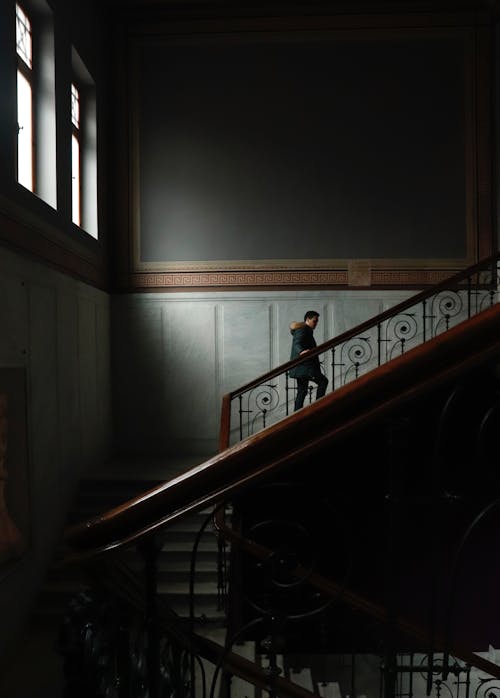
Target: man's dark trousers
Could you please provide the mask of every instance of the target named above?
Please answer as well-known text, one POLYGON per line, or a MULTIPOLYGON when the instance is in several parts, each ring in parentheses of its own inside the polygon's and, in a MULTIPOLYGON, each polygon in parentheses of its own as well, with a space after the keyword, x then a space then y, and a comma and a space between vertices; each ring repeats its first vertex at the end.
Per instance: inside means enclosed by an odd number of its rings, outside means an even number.
POLYGON ((328 380, 325 375, 320 372, 311 372, 310 376, 296 378, 297 382, 297 391, 294 409, 296 411, 302 408, 308 389, 309 379, 317 384, 316 399, 325 396, 326 390, 328 384, 328 380))

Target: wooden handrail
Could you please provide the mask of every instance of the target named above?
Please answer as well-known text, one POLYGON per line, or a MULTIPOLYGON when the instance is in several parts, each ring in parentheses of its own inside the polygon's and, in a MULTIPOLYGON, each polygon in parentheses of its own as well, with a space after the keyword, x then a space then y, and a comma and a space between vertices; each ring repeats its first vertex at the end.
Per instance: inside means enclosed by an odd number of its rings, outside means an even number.
POLYGON ((417 396, 500 354, 500 306, 493 307, 420 346, 318 400, 306 410, 295 413, 266 430, 248 438, 171 480, 116 508, 66 531, 66 541, 75 554, 91 555, 126 545, 156 531, 187 513, 218 501, 315 452, 326 445, 330 445, 417 396))
MULTIPOLYGON (((418 304, 445 290, 457 289, 460 285, 470 277, 495 265, 500 259, 500 252, 457 273, 445 280, 427 289, 416 294, 385 311, 325 342, 308 352, 307 357, 301 357, 288 361, 252 380, 240 387, 226 394, 223 399, 219 439, 221 450, 229 445, 230 439, 230 406, 233 399, 305 362, 364 332, 418 304)), ((458 290, 467 290, 465 287, 458 290)))

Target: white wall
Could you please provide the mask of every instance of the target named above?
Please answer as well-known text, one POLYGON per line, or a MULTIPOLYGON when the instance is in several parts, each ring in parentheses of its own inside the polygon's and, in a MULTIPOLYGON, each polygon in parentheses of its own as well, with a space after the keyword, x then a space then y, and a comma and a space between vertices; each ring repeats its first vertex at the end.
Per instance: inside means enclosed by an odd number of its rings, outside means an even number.
POLYGON ((70 498, 80 474, 86 469, 102 463, 109 454, 111 433, 109 297, 103 292, 0 248, 0 366, 25 366, 27 382, 28 441, 31 523, 31 539, 28 551, 20 561, 0 570, 0 655, 13 639, 32 603, 61 532, 70 498))
POLYGON ((112 300, 113 378, 116 449, 120 453, 165 454, 174 453, 208 455, 216 452, 222 396, 289 359, 291 341, 289 322, 303 319, 304 312, 313 308, 322 314, 315 334, 318 344, 356 325, 408 297, 411 293, 401 291, 374 292, 366 291, 284 291, 132 294, 114 296, 112 300))

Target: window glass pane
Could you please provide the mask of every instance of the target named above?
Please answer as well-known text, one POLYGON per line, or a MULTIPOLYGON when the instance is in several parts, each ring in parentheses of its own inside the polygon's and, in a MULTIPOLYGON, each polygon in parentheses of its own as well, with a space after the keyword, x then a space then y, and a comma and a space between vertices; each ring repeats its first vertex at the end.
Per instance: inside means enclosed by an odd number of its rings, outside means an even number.
POLYGON ((80 200, 80 146, 78 140, 74 134, 72 137, 72 222, 79 226, 81 223, 80 200))
POLYGON ((30 83, 19 70, 17 73, 17 106, 18 132, 18 182, 33 192, 33 155, 32 132, 32 92, 30 83))
POLYGON ((73 83, 71 86, 71 111, 72 123, 77 129, 79 128, 80 114, 79 93, 77 89, 73 83))
POLYGON ((31 24, 27 16, 18 4, 16 4, 16 39, 17 53, 30 69, 32 66, 32 45, 31 24))

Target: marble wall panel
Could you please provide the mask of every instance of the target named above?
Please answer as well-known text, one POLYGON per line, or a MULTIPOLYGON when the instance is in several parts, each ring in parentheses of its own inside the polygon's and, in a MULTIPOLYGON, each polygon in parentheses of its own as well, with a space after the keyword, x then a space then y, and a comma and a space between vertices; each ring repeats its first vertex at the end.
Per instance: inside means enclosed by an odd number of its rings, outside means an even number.
POLYGON ((65 490, 71 488, 75 477, 75 469, 79 472, 82 462, 82 444, 80 400, 79 336, 78 307, 79 307, 77 293, 60 292, 57 299, 58 331, 57 337, 58 375, 59 430, 60 438, 61 472, 60 474, 62 486, 65 490))
POLYGON ((219 393, 218 381, 222 374, 221 370, 217 371, 215 361, 217 336, 215 327, 216 319, 216 309, 214 304, 198 303, 193 305, 188 302, 174 303, 162 303, 162 319, 164 358, 164 371, 162 384, 165 398, 165 427, 171 440, 175 442, 192 438, 203 439, 212 437, 218 418, 217 410, 221 408, 216 397, 219 393))
POLYGON ((163 378, 164 372, 163 334, 162 327, 162 306, 153 299, 146 297, 133 298, 122 296, 114 299, 112 316, 113 350, 112 359, 114 403, 113 408, 115 431, 115 449, 117 453, 154 453, 158 451, 158 441, 164 432, 166 423, 165 414, 166 409, 163 378))
POLYGON ((54 545, 59 538, 71 495, 84 468, 106 461, 110 452, 110 414, 105 414, 110 405, 109 338, 102 344, 101 369, 96 371, 96 315, 102 317, 101 326, 109 333, 109 297, 104 293, 7 250, 0 251, 0 365, 26 366, 27 387, 28 444, 32 527, 33 534, 29 550, 21 560, 0 577, 0 654, 17 632, 28 612, 51 559, 54 545), (104 414, 106 439, 96 423, 98 401, 104 414), (83 392, 83 403, 86 410, 85 419, 81 419, 80 406, 82 387, 88 392, 83 392), (84 434, 86 442, 81 449, 84 434))
POLYGON ((333 305, 333 321, 335 328, 334 336, 345 332, 382 312, 383 308, 382 304, 379 298, 363 294, 357 297, 341 297, 337 299, 333 305))
POLYGON ((20 276, 6 272, 0 264, 0 365, 24 365, 27 357, 28 335, 28 296, 26 284, 20 276))
POLYGON ((231 391, 271 369, 272 351, 272 335, 271 322, 273 317, 269 302, 265 300, 260 301, 252 300, 245 302, 231 301, 224 303, 223 324, 224 341, 222 359, 224 368, 224 392, 231 391))
POLYGON ((78 361, 80 376, 80 384, 79 389, 80 397, 81 431, 82 444, 86 452, 86 457, 92 460, 93 456, 91 444, 98 427, 97 352, 96 311, 96 305, 93 299, 86 297, 79 297, 78 302, 78 361))
POLYGON ((96 348, 96 377, 97 395, 96 428, 94 442, 97 455, 107 451, 112 439, 112 403, 110 387, 111 363, 111 338, 109 297, 106 295, 97 298, 96 307, 96 333, 97 337, 96 348))
POLYGON ((43 529, 42 524, 47 515, 51 516, 54 510, 46 505, 55 497, 59 497, 59 446, 58 435, 59 429, 57 391, 57 316, 56 295, 55 288, 37 283, 29 283, 30 324, 29 329, 29 401, 30 405, 32 469, 33 468, 34 529, 38 536, 43 529))

